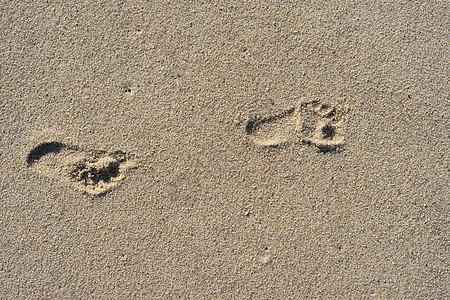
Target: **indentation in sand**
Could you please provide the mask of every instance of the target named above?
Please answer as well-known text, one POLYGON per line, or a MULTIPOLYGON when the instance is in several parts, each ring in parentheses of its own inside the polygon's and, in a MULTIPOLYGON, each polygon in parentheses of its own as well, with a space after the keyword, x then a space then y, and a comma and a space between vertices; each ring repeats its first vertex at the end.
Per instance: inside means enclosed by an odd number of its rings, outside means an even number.
POLYGON ((118 185, 124 178, 127 171, 132 168, 136 167, 135 161, 130 154, 120 151, 109 152, 102 150, 98 150, 88 151, 80 149, 76 146, 70 145, 55 141, 41 143, 28 152, 27 161, 28 166, 40 174, 53 178, 62 180, 72 185, 81 191, 93 195, 102 195, 118 185))
POLYGON ((294 114, 295 109, 291 109, 286 111, 285 111, 278 115, 271 116, 263 118, 259 117, 255 117, 247 123, 246 131, 252 141, 256 144, 260 146, 276 146, 285 143, 289 141, 296 123, 296 118, 294 114))
POLYGON ((246 132, 250 140, 258 146, 277 146, 288 143, 295 142, 317 146, 321 152, 330 152, 343 145, 345 141, 343 129, 348 108, 342 106, 334 105, 317 100, 312 101, 302 98, 294 104, 292 108, 278 115, 263 117, 255 117, 247 121, 246 132))

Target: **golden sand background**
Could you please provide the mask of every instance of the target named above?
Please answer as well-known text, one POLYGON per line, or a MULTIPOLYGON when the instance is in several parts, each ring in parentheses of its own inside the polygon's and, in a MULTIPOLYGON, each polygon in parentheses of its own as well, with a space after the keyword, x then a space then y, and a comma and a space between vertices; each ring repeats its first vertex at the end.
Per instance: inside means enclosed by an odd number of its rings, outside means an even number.
POLYGON ((231 299, 373 298, 444 299, 448 293, 448 99, 448 2, 440 1, 182 1, 42 1, 3 1, 0 5, 0 86, 0 297, 4 299, 76 298, 231 299), (252 118, 264 119, 283 114, 302 98, 349 108, 344 126, 345 146, 325 153, 303 138, 268 147, 255 144, 245 127, 252 118), (58 142, 78 149, 84 158, 98 150, 127 152, 139 161, 139 167, 128 171, 118 186, 99 196, 83 193, 71 183, 64 168, 69 160, 68 152, 50 153, 29 167, 26 162, 33 148, 47 142, 58 142))

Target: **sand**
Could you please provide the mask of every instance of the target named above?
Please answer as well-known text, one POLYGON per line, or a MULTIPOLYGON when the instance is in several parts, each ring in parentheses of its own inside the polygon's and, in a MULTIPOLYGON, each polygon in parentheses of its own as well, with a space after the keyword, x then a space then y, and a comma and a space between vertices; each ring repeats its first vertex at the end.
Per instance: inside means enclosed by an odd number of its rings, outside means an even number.
POLYGON ((0 299, 275 299, 335 298, 448 299, 449 100, 448 9, 447 1, 270 1, 226 1, 207 2, 175 1, 47 1, 12 1, 1 3, 0 76, 0 299))

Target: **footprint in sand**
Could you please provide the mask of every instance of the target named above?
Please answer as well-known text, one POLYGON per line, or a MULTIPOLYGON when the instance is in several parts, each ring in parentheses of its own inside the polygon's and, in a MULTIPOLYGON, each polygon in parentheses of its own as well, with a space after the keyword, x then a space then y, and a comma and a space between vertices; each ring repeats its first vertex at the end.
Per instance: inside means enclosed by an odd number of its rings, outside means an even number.
POLYGON ((345 119, 348 109, 340 106, 328 104, 321 101, 308 101, 302 97, 291 109, 285 111, 278 115, 270 116, 264 118, 256 117, 248 121, 246 128, 247 135, 252 142, 259 146, 270 146, 274 147, 289 143, 297 143, 310 144, 318 147, 321 152, 330 152, 343 145, 345 141, 343 130, 345 119))
POLYGON ((298 120, 295 107, 277 115, 266 117, 265 118, 255 117, 247 122, 246 131, 252 141, 259 146, 277 146, 289 142, 296 128, 296 125, 298 120))
POLYGON ((121 151, 110 152, 102 150, 98 150, 88 151, 80 149, 76 146, 69 145, 54 141, 42 143, 33 148, 29 153, 27 157, 27 166, 41 174, 52 178, 56 178, 74 186, 82 192, 93 195, 102 195, 109 191, 120 183, 129 169, 136 167, 134 160, 129 154, 121 151))

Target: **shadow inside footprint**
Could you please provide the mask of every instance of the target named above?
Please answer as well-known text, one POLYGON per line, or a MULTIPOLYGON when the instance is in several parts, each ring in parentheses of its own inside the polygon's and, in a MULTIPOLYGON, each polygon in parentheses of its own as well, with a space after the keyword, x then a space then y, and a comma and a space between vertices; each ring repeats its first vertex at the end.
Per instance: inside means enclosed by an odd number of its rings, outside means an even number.
POLYGON ((76 163, 70 167, 69 175, 72 181, 75 182, 79 189, 92 195, 103 195, 118 184, 124 177, 125 172, 129 169, 135 167, 134 162, 128 160, 132 157, 128 154, 121 151, 110 152, 102 151, 97 151, 94 153, 84 153, 84 157, 76 163))
POLYGON ((111 152, 104 150, 93 150, 89 151, 81 149, 76 146, 64 144, 60 142, 53 141, 39 144, 31 150, 27 157, 26 161, 29 167, 41 174, 53 178, 61 180, 66 183, 73 185, 84 193, 95 195, 102 195, 118 185, 124 178, 128 170, 136 167, 135 156, 119 150, 111 152))
POLYGON ((254 117, 253 119, 249 120, 246 126, 246 130, 247 134, 250 134, 256 131, 257 127, 258 127, 263 124, 275 122, 276 121, 284 118, 291 115, 295 110, 296 109, 292 108, 278 115, 269 117, 263 118, 254 117))
POLYGON ((316 129, 312 137, 308 139, 311 144, 319 148, 319 151, 323 153, 333 152, 337 152, 338 148, 342 147, 345 141, 344 136, 340 133, 339 124, 334 124, 330 121, 326 121, 320 120, 317 125, 316 129))
POLYGON ((30 166, 47 154, 53 153, 57 154, 67 146, 63 144, 58 142, 46 142, 48 143, 43 143, 37 146, 31 150, 27 157, 27 162, 28 166, 30 166))
POLYGON ((111 162, 104 166, 99 166, 89 165, 85 163, 80 163, 76 165, 75 169, 71 172, 71 176, 77 181, 78 181, 86 186, 94 186, 102 182, 108 183, 115 178, 119 176, 120 172, 119 168, 119 164, 116 162, 111 162))
POLYGON ((320 100, 310 100, 302 98, 294 103, 294 108, 285 111, 279 114, 263 118, 261 117, 254 117, 248 121, 245 129, 249 138, 254 144, 264 147, 276 147, 293 142, 301 142, 305 145, 312 145, 318 147, 320 152, 337 152, 345 143, 344 127, 348 110, 348 106, 343 106, 326 103, 320 100))
POLYGON ((330 140, 334 137, 336 133, 336 129, 332 126, 328 124, 327 124, 321 128, 322 135, 323 139, 327 139, 330 140))
POLYGON ((340 152, 338 147, 334 146, 324 145, 319 145, 321 146, 317 146, 318 152, 325 154, 326 153, 336 153, 340 152))
POLYGON ((268 147, 274 147, 279 146, 288 142, 291 140, 296 124, 296 119, 294 118, 295 108, 293 108, 280 113, 280 114, 263 118, 259 117, 254 117, 248 121, 245 129, 247 134, 256 145, 268 147))

